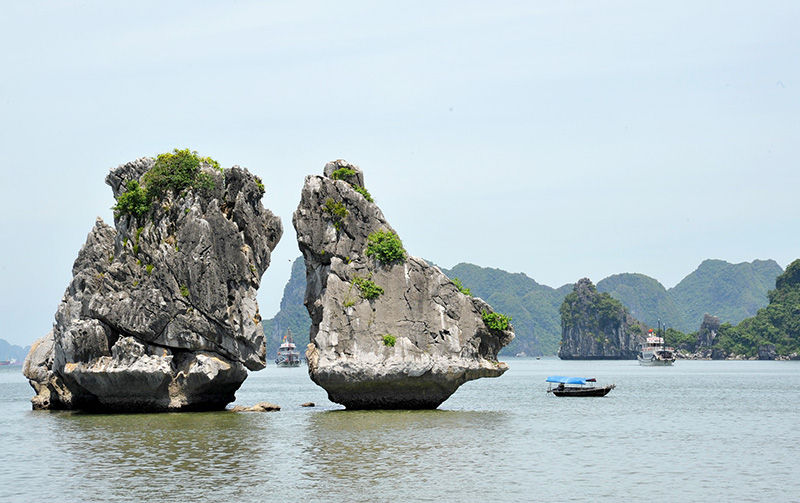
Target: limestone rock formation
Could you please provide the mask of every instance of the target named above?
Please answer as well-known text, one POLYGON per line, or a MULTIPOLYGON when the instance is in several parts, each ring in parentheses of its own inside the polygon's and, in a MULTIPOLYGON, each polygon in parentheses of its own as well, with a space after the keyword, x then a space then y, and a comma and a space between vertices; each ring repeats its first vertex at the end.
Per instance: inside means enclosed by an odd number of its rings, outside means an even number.
POLYGON ((648 328, 633 318, 627 311, 622 304, 607 293, 598 293, 595 287, 588 278, 583 278, 576 283, 572 292, 566 296, 561 308, 562 330, 562 342, 557 356, 562 359, 636 359, 641 343, 648 328))
MULTIPOLYGON (((204 159, 192 174, 204 183, 163 191, 139 215, 115 213, 115 229, 98 219, 73 265, 73 278, 57 310, 53 330, 34 344, 25 362, 24 372, 37 394, 32 401, 34 409, 74 409, 104 411, 170 411, 222 409, 235 398, 234 394, 247 376, 246 369, 257 370, 265 367, 265 347, 256 298, 262 275, 269 265, 271 252, 282 236, 281 220, 262 206, 263 183, 244 168, 216 169, 204 159)), ((157 160, 143 157, 112 170, 106 178, 118 203, 143 187, 157 160)), ((157 183, 151 179, 148 190, 157 183)))
POLYGON ((341 160, 326 164, 323 176, 308 175, 293 222, 306 266, 307 287, 305 301, 312 323, 307 354, 310 378, 328 392, 329 399, 352 409, 436 408, 464 382, 481 377, 497 377, 505 372, 507 365, 497 361, 497 352, 513 339, 513 328, 506 322, 489 329, 482 315, 498 316, 483 300, 465 295, 436 267, 406 254, 397 236, 364 186, 363 172, 356 166, 341 160))
POLYGON ((718 334, 718 331, 721 324, 720 317, 712 316, 706 313, 698 333, 697 346, 701 348, 707 348, 713 346, 718 334))
POLYGON ((775 360, 777 356, 776 348, 774 344, 763 344, 758 346, 758 360, 775 360))

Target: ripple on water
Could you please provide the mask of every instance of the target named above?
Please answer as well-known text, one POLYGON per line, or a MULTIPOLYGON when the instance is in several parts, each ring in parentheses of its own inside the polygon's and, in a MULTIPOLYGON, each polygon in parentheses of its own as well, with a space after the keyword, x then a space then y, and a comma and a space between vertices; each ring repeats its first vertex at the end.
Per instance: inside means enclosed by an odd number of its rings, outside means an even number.
POLYGON ((647 369, 630 362, 564 362, 553 360, 510 360, 510 370, 500 378, 468 382, 436 411, 346 411, 326 400, 325 392, 310 382, 304 370, 269 370, 251 375, 237 396, 242 405, 268 400, 284 407, 277 413, 229 413, 102 415, 30 411, 31 390, 23 379, 0 372, 0 421, 5 449, 16 454, 0 465, 0 478, 9 501, 27 501, 26 493, 58 490, 58 501, 260 501, 295 498, 310 502, 453 501, 476 500, 617 502, 651 498, 654 486, 676 501, 790 501, 795 497, 797 446, 795 430, 800 420, 798 362, 679 362, 673 369, 647 369), (554 374, 590 375, 618 385, 612 393, 600 399, 560 399, 545 393, 545 377, 554 374), (309 400, 318 404, 313 409, 298 406, 309 400))

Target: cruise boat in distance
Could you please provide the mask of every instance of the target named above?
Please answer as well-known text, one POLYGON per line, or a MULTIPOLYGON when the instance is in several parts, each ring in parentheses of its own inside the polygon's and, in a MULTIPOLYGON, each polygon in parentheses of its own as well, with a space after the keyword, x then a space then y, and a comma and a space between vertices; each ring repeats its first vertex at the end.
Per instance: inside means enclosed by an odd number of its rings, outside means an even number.
POLYGON ((640 352, 637 358, 640 365, 649 366, 672 366, 676 359, 676 354, 673 348, 666 347, 663 338, 654 334, 651 328, 645 342, 641 346, 640 352))
POLYGON ((283 341, 278 350, 275 362, 278 367, 298 367, 301 362, 300 354, 293 341, 292 335, 290 330, 283 336, 283 341))

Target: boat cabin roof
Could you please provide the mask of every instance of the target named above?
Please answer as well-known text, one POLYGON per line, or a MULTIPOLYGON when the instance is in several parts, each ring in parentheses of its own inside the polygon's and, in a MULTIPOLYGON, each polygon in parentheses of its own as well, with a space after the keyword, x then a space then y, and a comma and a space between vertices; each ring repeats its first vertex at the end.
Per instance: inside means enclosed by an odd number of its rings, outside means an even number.
POLYGON ((546 380, 546 382, 556 383, 571 384, 577 384, 584 385, 588 382, 596 382, 596 378, 572 377, 562 376, 549 376, 546 380))

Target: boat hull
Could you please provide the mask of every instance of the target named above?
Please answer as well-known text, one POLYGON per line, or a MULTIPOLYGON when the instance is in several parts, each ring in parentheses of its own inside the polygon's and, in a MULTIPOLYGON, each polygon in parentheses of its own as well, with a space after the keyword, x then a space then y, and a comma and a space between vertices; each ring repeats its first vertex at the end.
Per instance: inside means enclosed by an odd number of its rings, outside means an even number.
POLYGON ((580 388, 573 388, 557 389, 547 390, 558 397, 601 397, 607 395, 611 390, 615 388, 614 384, 602 387, 580 388))
POLYGON ((639 357, 638 360, 639 364, 643 366, 671 366, 676 361, 673 359, 646 359, 639 357))

